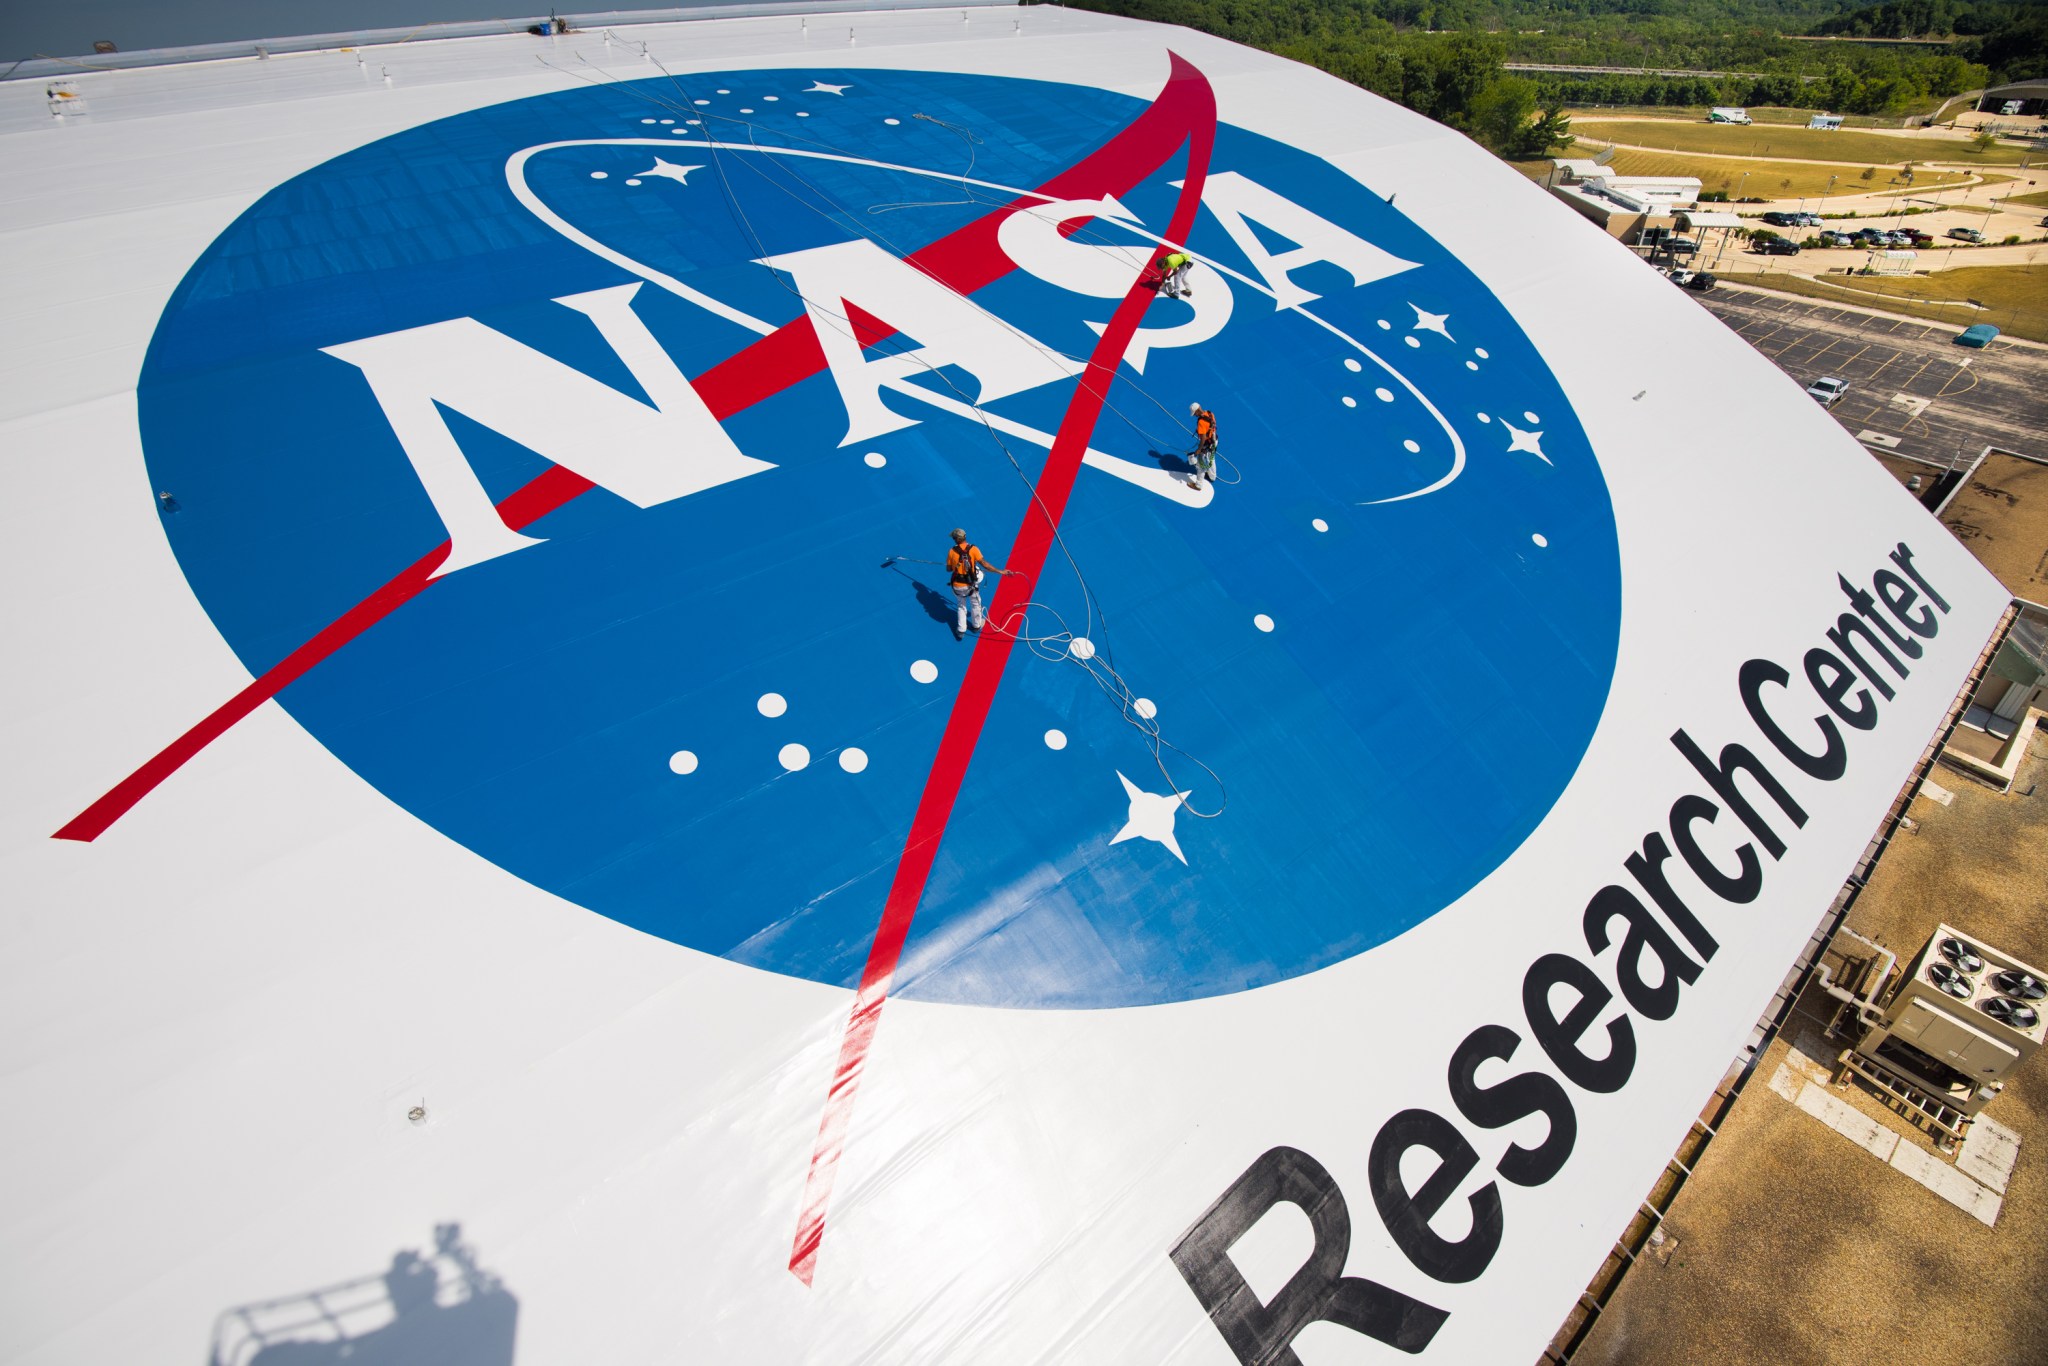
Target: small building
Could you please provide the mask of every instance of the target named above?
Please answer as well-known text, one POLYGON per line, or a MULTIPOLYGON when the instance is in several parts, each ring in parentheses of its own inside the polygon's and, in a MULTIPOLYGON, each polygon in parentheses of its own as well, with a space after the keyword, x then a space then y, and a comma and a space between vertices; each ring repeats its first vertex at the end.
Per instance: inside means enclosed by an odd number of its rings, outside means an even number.
POLYGON ((1988 112, 2012 116, 2039 115, 2048 114, 2048 79, 2030 79, 1986 89, 1978 98, 1975 107, 1978 112, 1988 112))
POLYGON ((1702 183, 1693 176, 1628 176, 1615 174, 1610 167, 1588 159, 1556 159, 1544 183, 1553 194, 1617 239, 1632 244, 1661 237, 1677 225, 1677 211, 1696 206, 1702 183))
POLYGON ((1710 109, 1707 118, 1708 122, 1744 125, 1750 125, 1753 121, 1745 109, 1737 107, 1717 107, 1710 109))

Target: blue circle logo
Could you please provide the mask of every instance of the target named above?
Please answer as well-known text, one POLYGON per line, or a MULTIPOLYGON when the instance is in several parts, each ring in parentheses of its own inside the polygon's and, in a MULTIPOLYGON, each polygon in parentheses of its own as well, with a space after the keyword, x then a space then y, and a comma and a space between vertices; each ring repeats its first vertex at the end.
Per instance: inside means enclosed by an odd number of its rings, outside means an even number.
POLYGON ((1157 101, 1026 80, 887 70, 731 72, 589 85, 445 118, 341 155, 266 194, 201 255, 164 311, 139 386, 145 453, 178 563, 224 638, 293 717, 358 775, 448 837, 536 886, 650 934, 769 971, 849 986, 884 964, 896 994, 982 1005, 1091 1008, 1182 1000, 1274 983, 1355 955, 1432 916, 1497 867, 1542 820, 1584 755, 1612 679, 1621 601, 1615 525, 1599 467, 1561 389, 1508 313, 1472 273, 1365 184, 1286 144, 1202 117, 1207 85, 1180 63, 1157 101), (951 556, 953 527, 980 556, 979 591, 951 556))

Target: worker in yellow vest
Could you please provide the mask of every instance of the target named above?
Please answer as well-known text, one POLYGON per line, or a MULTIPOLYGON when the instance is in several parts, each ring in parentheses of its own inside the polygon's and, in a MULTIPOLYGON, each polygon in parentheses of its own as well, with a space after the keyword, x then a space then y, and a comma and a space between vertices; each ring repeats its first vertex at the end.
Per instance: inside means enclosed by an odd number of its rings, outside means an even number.
POLYGON ((1175 250, 1163 254, 1156 263, 1165 276, 1159 291, 1166 297, 1177 298, 1191 295, 1191 289, 1187 283, 1187 276, 1194 262, 1193 257, 1185 251, 1175 250))

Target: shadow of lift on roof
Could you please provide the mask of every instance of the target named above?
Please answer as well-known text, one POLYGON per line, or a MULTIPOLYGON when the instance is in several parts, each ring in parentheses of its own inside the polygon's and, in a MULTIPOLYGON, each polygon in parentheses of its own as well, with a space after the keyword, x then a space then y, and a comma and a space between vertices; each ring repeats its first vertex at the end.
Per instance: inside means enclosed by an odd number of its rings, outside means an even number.
POLYGON ((343 1362, 359 1366, 513 1366, 518 1303, 497 1278, 477 1265, 473 1250, 463 1243, 457 1223, 437 1226, 432 1251, 424 1255, 409 1248, 395 1254, 387 1271, 288 1296, 227 1309, 217 1318, 207 1366, 323 1366, 343 1362))

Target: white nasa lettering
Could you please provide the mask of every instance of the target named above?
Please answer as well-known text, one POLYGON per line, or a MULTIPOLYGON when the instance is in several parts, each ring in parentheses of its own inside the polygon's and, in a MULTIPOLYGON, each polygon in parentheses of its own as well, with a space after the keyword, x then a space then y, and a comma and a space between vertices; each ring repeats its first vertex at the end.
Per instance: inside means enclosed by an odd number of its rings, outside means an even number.
POLYGON ((860 239, 762 259, 759 263, 789 273, 795 281, 848 414, 849 426, 842 447, 917 424, 917 420, 899 415, 882 401, 880 389, 925 374, 927 367, 955 366, 973 375, 980 389, 975 401, 983 403, 1077 375, 1083 367, 1054 352, 870 240, 860 239), (921 344, 918 350, 866 360, 846 311, 849 304, 896 328, 900 334, 921 344))
POLYGON ((1321 297, 1292 282, 1290 272, 1312 263, 1325 262, 1339 266, 1351 276, 1354 286, 1361 286, 1418 267, 1363 240, 1296 203, 1232 170, 1209 175, 1203 188, 1202 203, 1215 216, 1275 295, 1277 308, 1297 307, 1321 297), (1254 222, 1299 245, 1277 254, 1268 251, 1249 224, 1254 222))
POLYGON ((638 282, 554 300, 589 317, 654 405, 648 405, 470 318, 458 318, 321 349, 361 370, 449 534, 450 552, 435 574, 444 575, 541 542, 506 526, 437 409, 442 404, 643 508, 776 467, 740 452, 691 385, 630 307, 638 282))
POLYGON ((1129 290, 1134 277, 1154 248, 1147 244, 1111 245, 1077 242, 1059 232, 1060 227, 1074 220, 1100 218, 1113 223, 1133 223, 1137 221, 1114 196, 1090 200, 1061 200, 1025 205, 1004 218, 998 228, 998 243, 1010 260, 1034 277, 1068 291, 1100 299, 1121 299, 1129 290))
MULTIPOLYGON (((1072 292, 1104 299, 1120 299, 1129 291, 1134 276, 1159 248, 1149 243, 1107 245, 1076 242, 1058 232, 1061 225, 1082 217, 1137 224, 1137 220, 1113 196, 1097 200, 1066 200, 1023 207, 1006 217, 998 228, 999 245, 1017 266, 1039 279, 1072 292)), ((1141 374, 1151 348, 1190 346, 1213 339, 1229 323, 1235 300, 1227 279, 1213 272, 1204 277, 1202 290, 1184 300, 1195 316, 1172 327, 1138 329, 1123 357, 1141 374)), ((1106 330, 1106 324, 1089 320, 1085 324, 1099 336, 1106 330)))

